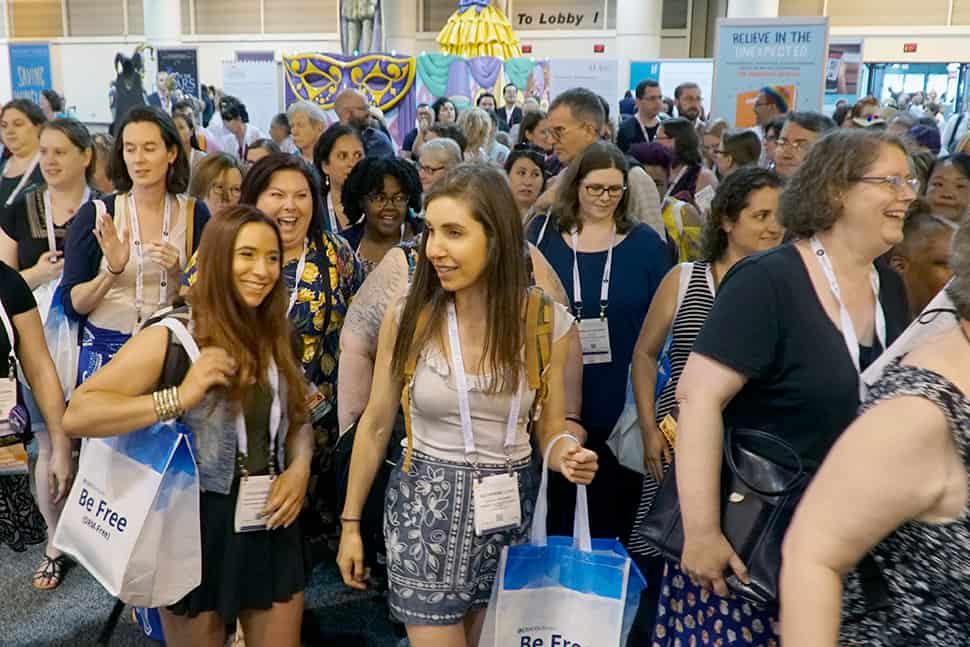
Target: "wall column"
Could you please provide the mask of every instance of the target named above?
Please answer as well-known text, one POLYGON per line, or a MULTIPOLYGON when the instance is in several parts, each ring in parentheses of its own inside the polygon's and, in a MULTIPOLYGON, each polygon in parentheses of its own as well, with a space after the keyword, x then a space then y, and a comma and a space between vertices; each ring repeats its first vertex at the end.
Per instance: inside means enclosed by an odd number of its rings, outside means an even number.
POLYGON ((420 53, 417 46, 418 16, 418 0, 385 0, 381 3, 383 14, 383 23, 385 31, 385 52, 389 53, 393 51, 399 54, 416 56, 420 53))
POLYGON ((728 0, 727 18, 778 18, 779 0, 728 0))
MULTIPOLYGON (((660 58, 661 47, 662 0, 617 0, 616 33, 616 40, 614 56, 618 64, 618 79, 617 98, 622 97, 625 91, 630 85, 630 60, 648 60, 660 58)), ((619 108, 615 105, 611 105, 611 115, 619 108)))

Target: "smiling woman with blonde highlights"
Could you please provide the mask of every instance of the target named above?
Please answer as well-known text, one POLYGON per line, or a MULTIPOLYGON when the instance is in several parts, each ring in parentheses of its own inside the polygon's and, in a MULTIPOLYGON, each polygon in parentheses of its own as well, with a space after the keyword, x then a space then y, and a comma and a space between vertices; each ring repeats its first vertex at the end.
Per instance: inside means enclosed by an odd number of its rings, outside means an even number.
MULTIPOLYGON (((388 307, 379 337, 373 387, 356 432, 338 561, 346 585, 365 589, 368 576, 360 530, 363 507, 388 443, 403 386, 409 385, 404 407, 410 430, 407 451, 390 478, 385 503, 385 528, 390 584, 389 606, 394 617, 405 623, 412 646, 477 645, 497 566, 496 560, 482 559, 462 567, 459 550, 496 556, 503 546, 528 540, 538 483, 531 464, 532 447, 527 420, 536 415, 537 446, 543 451, 566 429, 564 383, 568 333, 573 321, 567 310, 539 292, 530 293, 522 229, 511 190, 501 171, 490 165, 477 163, 460 165, 434 185, 425 202, 426 227, 411 288, 402 307, 388 307), (514 474, 520 523, 509 528, 475 533, 470 489, 459 486, 475 474, 486 478, 510 472, 514 474), (523 362, 530 339, 525 307, 530 299, 542 298, 538 310, 549 313, 551 348, 544 385, 547 396, 528 387, 523 362), (447 511, 411 533, 400 522, 405 509, 431 505, 447 511), (441 475, 428 494, 420 476, 430 469, 441 475), (466 537, 469 544, 463 550, 447 541, 447 536, 466 537), (470 411, 470 423, 457 424, 465 403, 470 411), (469 437, 474 445, 474 468, 467 452, 469 437), (469 383, 466 388, 454 380, 462 372, 469 383), (533 404, 542 404, 540 416, 533 404)), ((574 483, 590 483, 598 468, 597 455, 570 437, 552 445, 550 465, 574 483)))
POLYGON ((152 393, 162 387, 161 380, 173 379, 179 383, 171 397, 183 422, 192 430, 193 447, 199 470, 202 557, 200 585, 161 614, 167 643, 176 647, 216 647, 225 644, 226 626, 240 619, 249 645, 298 647, 305 581, 301 531, 297 521, 308 486, 313 450, 312 433, 306 419, 304 379, 290 342, 290 327, 285 315, 289 295, 281 278, 283 246, 276 224, 252 206, 229 207, 205 229, 199 252, 200 277, 190 296, 189 329, 202 352, 181 379, 163 374, 174 337, 164 326, 149 326, 132 338, 105 367, 76 390, 65 418, 65 430, 76 436, 117 436, 151 425, 162 417, 152 393), (265 506, 267 529, 244 533, 234 532, 233 517, 244 476, 275 475, 265 506), (235 423, 242 414, 248 451, 243 454, 235 423), (281 409, 277 429, 271 429, 274 407, 281 409))

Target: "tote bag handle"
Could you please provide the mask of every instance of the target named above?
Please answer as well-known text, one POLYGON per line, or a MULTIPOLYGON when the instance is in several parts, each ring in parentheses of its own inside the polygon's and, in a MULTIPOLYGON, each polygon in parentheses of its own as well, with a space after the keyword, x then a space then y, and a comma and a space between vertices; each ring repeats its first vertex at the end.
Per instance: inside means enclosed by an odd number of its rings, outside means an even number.
POLYGON ((196 342, 183 323, 179 319, 172 317, 168 317, 153 325, 162 326, 168 328, 177 338, 185 350, 191 362, 194 363, 200 355, 200 351, 196 342))
MULTIPOLYGON (((531 533, 531 544, 538 546, 547 546, 547 539, 548 487, 549 461, 552 448, 558 441, 568 438, 576 440, 574 436, 567 434, 562 434, 552 439, 544 454, 541 481, 534 512, 531 533)), ((576 504, 574 516, 574 526, 573 530, 574 548, 591 553, 592 547, 589 520, 586 486, 577 484, 576 504)))

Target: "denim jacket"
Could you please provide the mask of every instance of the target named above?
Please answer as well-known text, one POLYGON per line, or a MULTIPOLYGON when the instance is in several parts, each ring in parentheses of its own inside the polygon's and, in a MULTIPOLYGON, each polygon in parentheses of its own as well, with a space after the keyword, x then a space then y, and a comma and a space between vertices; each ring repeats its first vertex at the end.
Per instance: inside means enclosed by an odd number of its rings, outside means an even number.
MULTIPOLYGON (((199 405, 185 413, 182 420, 192 432, 193 448, 198 468, 201 490, 229 495, 235 472, 237 447, 237 440, 235 424, 237 405, 225 399, 224 395, 217 391, 209 391, 199 405)), ((277 437, 277 454, 280 464, 286 467, 285 446, 289 422, 286 414, 287 388, 285 380, 280 379, 280 392, 281 414, 280 427, 277 437)))

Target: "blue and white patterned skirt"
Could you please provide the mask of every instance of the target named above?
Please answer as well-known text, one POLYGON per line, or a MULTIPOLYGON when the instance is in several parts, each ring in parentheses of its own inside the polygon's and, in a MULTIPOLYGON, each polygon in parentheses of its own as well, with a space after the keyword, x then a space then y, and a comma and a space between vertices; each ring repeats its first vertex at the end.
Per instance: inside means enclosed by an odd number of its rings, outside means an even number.
MULTIPOLYGON (((503 546, 528 542, 540 475, 530 458, 512 462, 512 471, 518 476, 522 523, 516 528, 479 537, 475 534, 472 495, 473 469, 471 465, 442 460, 414 451, 409 472, 405 474, 400 463, 391 475, 385 498, 384 534, 387 553, 389 584, 389 605, 393 616, 403 623, 413 625, 450 625, 460 623, 470 609, 487 606, 503 546)), ((505 472, 506 466, 481 466, 478 473, 483 477, 505 472)))

